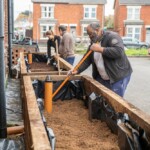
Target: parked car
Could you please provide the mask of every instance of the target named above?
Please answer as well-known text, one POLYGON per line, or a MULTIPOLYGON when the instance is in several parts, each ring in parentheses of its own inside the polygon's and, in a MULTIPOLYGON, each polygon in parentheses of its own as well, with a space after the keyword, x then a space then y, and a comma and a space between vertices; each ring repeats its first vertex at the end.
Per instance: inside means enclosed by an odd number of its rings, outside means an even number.
POLYGON ((37 42, 33 41, 32 40, 30 37, 26 37, 21 40, 17 40, 13 39, 12 42, 13 44, 22 45, 32 45, 36 46, 36 50, 39 51, 39 47, 37 42))
POLYGON ((26 37, 21 40, 13 40, 13 44, 26 45, 34 45, 38 44, 34 41, 31 41, 33 40, 29 37, 26 37))
POLYGON ((150 48, 150 44, 145 42, 140 42, 139 40, 129 37, 122 37, 123 43, 126 48, 132 48, 139 49, 146 48, 144 49, 150 48))

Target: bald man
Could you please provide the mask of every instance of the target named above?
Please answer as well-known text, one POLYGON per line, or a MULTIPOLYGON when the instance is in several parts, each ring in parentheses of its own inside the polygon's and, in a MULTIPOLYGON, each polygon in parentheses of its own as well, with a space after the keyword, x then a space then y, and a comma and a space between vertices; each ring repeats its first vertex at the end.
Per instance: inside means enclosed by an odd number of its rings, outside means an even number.
POLYGON ((84 71, 86 69, 92 64, 92 72, 93 78, 122 97, 123 97, 127 86, 130 80, 132 69, 128 59, 124 51, 124 47, 123 42, 121 38, 117 33, 109 31, 104 31, 100 28, 100 24, 96 22, 93 22, 87 26, 87 33, 89 36, 91 40, 91 44, 89 47, 87 52, 90 50, 94 51, 92 53, 76 71, 70 73, 75 74, 80 73, 84 71))

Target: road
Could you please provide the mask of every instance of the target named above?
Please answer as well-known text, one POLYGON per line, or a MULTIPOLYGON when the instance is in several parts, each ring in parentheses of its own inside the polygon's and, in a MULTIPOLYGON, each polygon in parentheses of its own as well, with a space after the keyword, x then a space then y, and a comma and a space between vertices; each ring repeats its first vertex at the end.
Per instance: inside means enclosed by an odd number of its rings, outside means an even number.
MULTIPOLYGON (((124 99, 128 101, 145 112, 149 114, 150 114, 150 57, 142 58, 144 57, 130 57, 129 59, 133 69, 133 71, 130 82, 128 86, 125 94, 124 99)), ((91 75, 92 70, 91 65, 87 70, 82 73, 83 74, 88 75, 92 76, 91 75)), ((81 55, 77 55, 75 61, 74 65, 77 64, 82 57, 81 55)))

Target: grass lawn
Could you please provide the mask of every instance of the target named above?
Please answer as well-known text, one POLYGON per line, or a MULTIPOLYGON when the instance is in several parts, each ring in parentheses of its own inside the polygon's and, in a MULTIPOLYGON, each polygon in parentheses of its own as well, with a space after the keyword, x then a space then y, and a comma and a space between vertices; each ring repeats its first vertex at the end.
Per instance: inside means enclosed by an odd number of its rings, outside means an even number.
POLYGON ((129 56, 148 56, 148 50, 146 49, 128 49, 126 50, 125 51, 126 55, 129 56))
MULTIPOLYGON (((126 50, 125 51, 126 55, 129 56, 148 56, 148 50, 146 49, 128 49, 126 50)), ((75 53, 78 54, 85 54, 86 50, 87 51, 84 47, 82 50, 82 48, 79 50, 76 49, 75 53)))

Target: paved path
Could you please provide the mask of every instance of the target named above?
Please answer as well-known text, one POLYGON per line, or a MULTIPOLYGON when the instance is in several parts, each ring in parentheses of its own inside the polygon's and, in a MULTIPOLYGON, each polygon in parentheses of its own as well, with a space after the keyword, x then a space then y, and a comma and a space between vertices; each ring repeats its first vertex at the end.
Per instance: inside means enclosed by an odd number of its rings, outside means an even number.
MULTIPOLYGON (((129 59, 131 63, 133 69, 133 73, 129 84, 126 91, 124 98, 128 101, 144 111, 150 114, 150 57, 144 58, 139 57, 135 58, 136 57, 132 58, 130 57, 129 59)), ((86 71, 81 74, 91 75, 91 67, 89 67, 86 71)), ((77 64, 77 63, 82 57, 81 55, 77 55, 75 60, 75 64, 77 64)))

